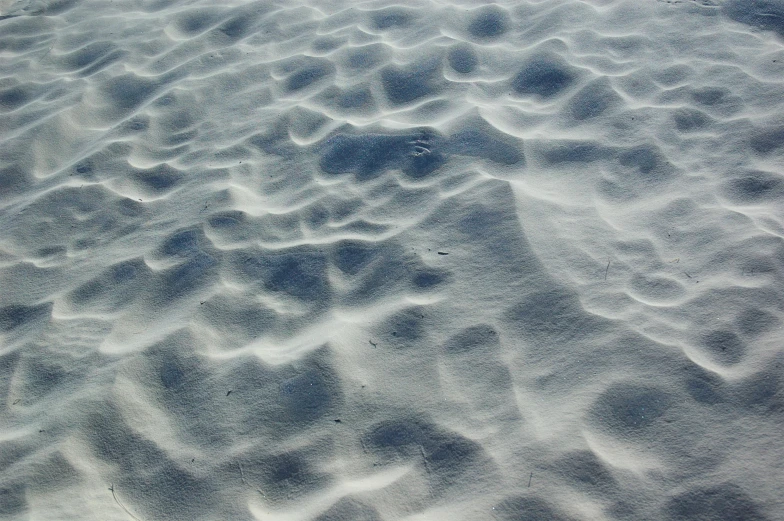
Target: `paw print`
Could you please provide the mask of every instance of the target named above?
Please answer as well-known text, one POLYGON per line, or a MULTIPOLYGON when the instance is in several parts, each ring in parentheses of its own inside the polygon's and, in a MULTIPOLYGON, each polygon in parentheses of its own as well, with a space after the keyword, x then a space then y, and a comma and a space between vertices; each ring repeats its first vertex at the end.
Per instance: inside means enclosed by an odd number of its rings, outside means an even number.
POLYGON ((418 157, 430 154, 431 152, 429 140, 426 134, 422 133, 419 138, 408 142, 408 144, 413 146, 413 150, 412 154, 414 157, 418 157))

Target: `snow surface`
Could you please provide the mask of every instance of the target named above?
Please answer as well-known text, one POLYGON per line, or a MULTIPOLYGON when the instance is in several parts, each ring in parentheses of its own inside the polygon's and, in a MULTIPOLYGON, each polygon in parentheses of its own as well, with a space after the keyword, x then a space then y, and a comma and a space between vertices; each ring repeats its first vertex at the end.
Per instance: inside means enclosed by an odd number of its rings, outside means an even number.
POLYGON ((7 520, 522 521, 603 520, 784 520, 784 328, 784 1, 526 0, 498 3, 426 1, 409 2, 140 0, 1 1, 0 19, 0 518, 7 520))

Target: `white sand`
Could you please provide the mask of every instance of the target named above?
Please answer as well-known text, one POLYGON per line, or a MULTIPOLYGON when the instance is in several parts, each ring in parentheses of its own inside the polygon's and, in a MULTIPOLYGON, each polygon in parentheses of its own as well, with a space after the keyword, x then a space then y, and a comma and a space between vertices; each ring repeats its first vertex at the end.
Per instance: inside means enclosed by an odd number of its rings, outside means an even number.
POLYGON ((784 3, 780 0, 527 0, 482 6, 477 2, 265 2, 189 0, 1 0, 0 5, 0 487, 0 520, 259 520, 270 521, 515 520, 784 520, 784 328, 784 3))

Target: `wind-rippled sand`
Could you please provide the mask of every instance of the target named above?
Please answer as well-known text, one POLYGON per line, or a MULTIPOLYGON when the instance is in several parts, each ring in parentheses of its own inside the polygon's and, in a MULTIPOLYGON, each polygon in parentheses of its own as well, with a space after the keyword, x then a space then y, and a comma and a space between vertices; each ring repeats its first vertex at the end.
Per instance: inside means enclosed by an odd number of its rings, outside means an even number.
POLYGON ((778 0, 534 0, 482 5, 478 2, 213 2, 205 0, 1 0, 0 16, 0 518, 10 520, 263 520, 267 521, 520 520, 775 520, 784 518, 784 374, 784 3, 778 0))

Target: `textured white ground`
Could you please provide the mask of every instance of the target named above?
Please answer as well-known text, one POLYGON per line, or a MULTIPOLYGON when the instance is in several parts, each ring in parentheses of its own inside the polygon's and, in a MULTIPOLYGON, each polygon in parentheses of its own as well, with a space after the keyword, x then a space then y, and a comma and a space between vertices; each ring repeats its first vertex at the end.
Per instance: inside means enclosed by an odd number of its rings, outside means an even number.
POLYGON ((142 0, 1 1, 0 6, 0 520, 460 521, 583 520, 774 521, 784 519, 784 75, 784 1, 526 0, 503 3, 420 1, 407 2, 142 0))

